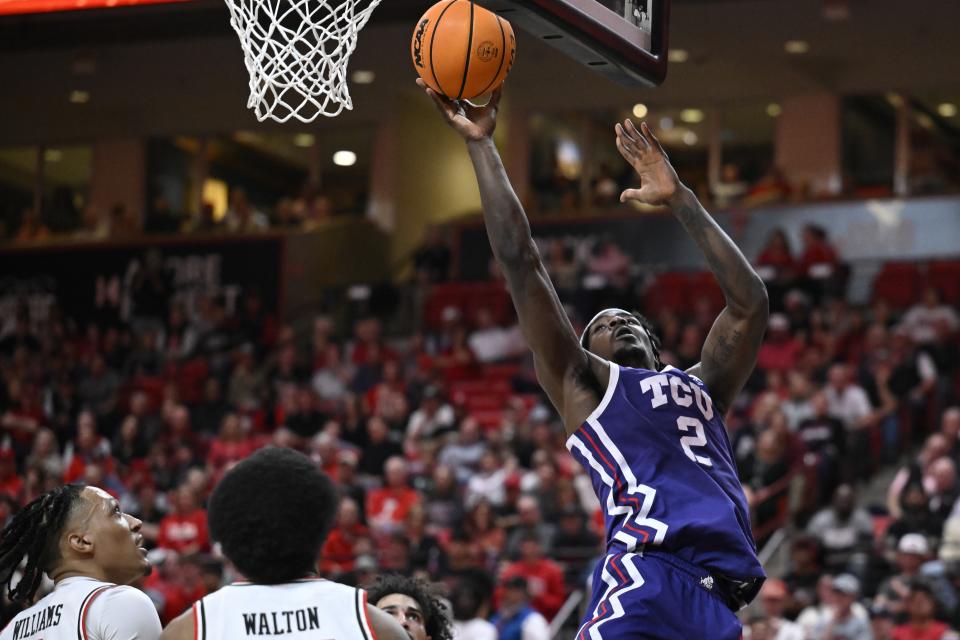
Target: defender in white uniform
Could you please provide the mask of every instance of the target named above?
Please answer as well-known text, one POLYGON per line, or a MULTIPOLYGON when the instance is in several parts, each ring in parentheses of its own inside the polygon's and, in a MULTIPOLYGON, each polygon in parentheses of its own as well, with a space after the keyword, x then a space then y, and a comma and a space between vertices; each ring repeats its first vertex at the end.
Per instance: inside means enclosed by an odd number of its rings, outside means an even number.
POLYGON ((289 449, 271 447, 260 450, 228 471, 215 489, 207 507, 211 538, 220 543, 224 554, 248 580, 230 584, 196 602, 193 607, 171 623, 160 637, 166 640, 242 640, 250 638, 282 636, 289 639, 336 640, 409 640, 409 636, 392 617, 368 604, 365 591, 321 579, 314 574, 320 550, 333 523, 339 500, 335 486, 306 456, 289 449))
POLYGON ((150 565, 141 546, 140 521, 121 512, 117 501, 100 488, 65 485, 40 496, 19 512, 4 530, 0 542, 0 582, 8 586, 11 600, 25 602, 32 601, 44 572, 55 582, 54 590, 35 604, 15 616, 0 634, 0 640, 157 640, 162 630, 155 606, 144 593, 126 585, 149 572, 150 565), (22 576, 15 586, 10 585, 17 569, 25 558, 26 564, 22 576))

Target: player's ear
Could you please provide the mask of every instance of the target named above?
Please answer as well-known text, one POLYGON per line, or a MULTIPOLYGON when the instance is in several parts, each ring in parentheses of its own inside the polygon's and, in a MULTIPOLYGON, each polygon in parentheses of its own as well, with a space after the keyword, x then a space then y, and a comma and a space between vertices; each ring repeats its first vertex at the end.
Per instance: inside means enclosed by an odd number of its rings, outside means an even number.
POLYGON ((74 552, 81 555, 88 555, 92 554, 94 547, 94 543, 91 536, 85 531, 77 530, 73 530, 66 533, 66 545, 74 552))

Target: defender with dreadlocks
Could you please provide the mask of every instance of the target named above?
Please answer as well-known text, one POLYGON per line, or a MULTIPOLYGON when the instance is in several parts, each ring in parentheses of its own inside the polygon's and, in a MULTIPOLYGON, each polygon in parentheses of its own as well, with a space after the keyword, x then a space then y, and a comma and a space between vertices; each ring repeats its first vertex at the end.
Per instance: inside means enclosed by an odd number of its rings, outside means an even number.
POLYGON ((0 584, 8 587, 11 600, 32 604, 44 573, 56 584, 52 592, 14 617, 0 634, 0 640, 94 640, 131 639, 154 640, 160 636, 161 625, 154 605, 144 593, 126 585, 149 573, 151 567, 142 544, 141 521, 121 511, 117 500, 99 488, 65 484, 37 498, 20 511, 4 529, 0 542, 0 584), (25 559, 26 563, 18 583, 13 586, 14 575, 25 559))
POLYGON ((726 297, 726 307, 718 316, 703 346, 700 363, 685 372, 661 364, 655 338, 642 318, 618 308, 598 312, 578 340, 563 309, 532 238, 528 220, 510 184, 493 141, 499 90, 485 107, 449 101, 423 86, 451 127, 465 139, 478 181, 490 247, 504 274, 525 339, 533 352, 539 381, 564 421, 571 453, 586 467, 605 512, 607 554, 594 571, 592 600, 577 639, 695 638, 736 639, 741 629, 734 612, 754 597, 764 578, 749 523, 749 510, 737 475, 723 418, 753 369, 768 318, 766 287, 736 246, 679 179, 656 137, 644 123, 639 130, 628 120, 615 126, 617 149, 639 176, 640 188, 624 190, 620 200, 668 207, 700 248, 726 297))

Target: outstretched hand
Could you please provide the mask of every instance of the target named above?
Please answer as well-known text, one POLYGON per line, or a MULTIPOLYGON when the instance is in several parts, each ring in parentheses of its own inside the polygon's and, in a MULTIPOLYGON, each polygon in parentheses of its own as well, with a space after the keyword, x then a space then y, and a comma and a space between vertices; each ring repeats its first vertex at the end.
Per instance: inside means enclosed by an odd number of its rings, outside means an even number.
POLYGON ((615 125, 617 147, 620 153, 635 170, 640 179, 640 189, 626 189, 620 196, 621 203, 631 200, 650 205, 667 205, 671 199, 680 192, 683 186, 660 143, 645 122, 641 124, 639 131, 630 120, 615 125))
POLYGON ((415 81, 434 102, 447 123, 467 141, 475 141, 489 138, 494 132, 496 125, 496 117, 502 88, 495 89, 488 103, 482 106, 476 106, 464 100, 451 100, 439 94, 427 86, 423 80, 419 78, 415 81))

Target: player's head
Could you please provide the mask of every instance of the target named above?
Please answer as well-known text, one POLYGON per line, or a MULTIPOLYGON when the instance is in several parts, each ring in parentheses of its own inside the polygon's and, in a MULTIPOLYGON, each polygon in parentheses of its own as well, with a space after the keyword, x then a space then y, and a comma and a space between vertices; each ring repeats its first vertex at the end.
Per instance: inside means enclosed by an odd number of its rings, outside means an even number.
POLYGON ((434 589, 424 581, 395 574, 379 576, 372 586, 367 587, 368 602, 396 618, 413 640, 452 640, 453 635, 449 618, 445 606, 434 589))
POLYGON ((9 586, 11 600, 31 602, 45 572, 53 579, 64 573, 83 575, 118 584, 127 584, 149 572, 150 564, 142 547, 141 522, 121 511, 118 502, 102 489, 71 484, 56 488, 35 499, 19 512, 4 529, 0 541, 0 581, 9 586), (15 587, 9 584, 13 574, 25 557, 27 562, 22 577, 15 587))
POLYGON ((209 500, 208 521, 212 538, 221 544, 223 552, 246 578, 257 583, 276 584, 299 579, 314 570, 319 551, 334 521, 339 502, 335 484, 304 455, 289 449, 270 447, 258 451, 232 468, 220 481, 209 500))
POLYGON ((587 325, 581 337, 581 344, 583 348, 600 357, 620 365, 659 371, 662 367, 659 351, 659 340, 653 333, 652 325, 640 314, 614 308, 600 311, 587 325))

